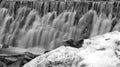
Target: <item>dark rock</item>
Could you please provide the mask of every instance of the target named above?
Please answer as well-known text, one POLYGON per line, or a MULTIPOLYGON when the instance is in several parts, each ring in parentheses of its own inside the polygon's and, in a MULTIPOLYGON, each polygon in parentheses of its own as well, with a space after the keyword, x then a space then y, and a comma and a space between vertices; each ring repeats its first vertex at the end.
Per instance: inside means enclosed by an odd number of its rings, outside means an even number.
POLYGON ((26 52, 23 54, 14 55, 10 54, 12 55, 1 54, 0 57, 0 67, 21 67, 26 63, 30 61, 39 55, 35 55, 29 52, 26 52))
POLYGON ((10 45, 4 44, 0 44, 0 48, 8 48, 9 46, 10 45))
POLYGON ((81 39, 77 41, 72 40, 74 39, 70 39, 64 42, 64 46, 69 46, 73 47, 78 48, 82 47, 82 44, 84 40, 82 39, 81 39))
POLYGON ((47 50, 43 53, 47 53, 51 50, 47 50))

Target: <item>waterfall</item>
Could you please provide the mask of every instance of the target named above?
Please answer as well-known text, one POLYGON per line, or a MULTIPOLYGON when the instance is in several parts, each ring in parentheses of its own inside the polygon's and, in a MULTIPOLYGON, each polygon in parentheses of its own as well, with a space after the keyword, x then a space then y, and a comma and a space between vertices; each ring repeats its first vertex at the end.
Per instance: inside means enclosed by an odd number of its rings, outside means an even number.
POLYGON ((2 2, 0 10, 0 43, 3 44, 7 44, 14 47, 29 48, 34 48, 38 47, 47 50, 51 50, 63 45, 62 43, 67 40, 72 39, 76 41, 83 37, 83 39, 86 38, 92 37, 97 35, 101 35, 111 31, 117 30, 120 31, 120 24, 119 17, 120 16, 116 15, 120 13, 115 14, 114 10, 112 9, 117 9, 118 11, 118 8, 115 8, 114 1, 113 3, 109 2, 107 3, 97 2, 93 3, 89 2, 65 2, 37 2, 30 2, 29 5, 25 5, 24 2, 20 2, 8 3, 9 7, 5 6, 5 3, 2 2), (14 8, 13 6, 14 4, 14 8), (13 14, 12 12, 13 10, 13 14))

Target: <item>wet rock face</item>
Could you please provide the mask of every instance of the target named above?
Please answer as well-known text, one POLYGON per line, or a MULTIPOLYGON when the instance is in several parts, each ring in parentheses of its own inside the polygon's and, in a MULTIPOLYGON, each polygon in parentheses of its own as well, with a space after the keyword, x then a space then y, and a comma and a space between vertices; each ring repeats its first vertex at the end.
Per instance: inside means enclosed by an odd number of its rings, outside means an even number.
POLYGON ((0 67, 21 67, 25 64, 38 56, 40 56, 43 52, 44 54, 44 50, 43 50, 39 48, 39 50, 35 47, 30 49, 29 47, 29 49, 25 49, 17 47, 13 47, 9 46, 8 48, 6 47, 4 46, 6 45, 2 45, 2 47, 0 49, 0 67))
POLYGON ((114 31, 114 32, 103 34, 105 35, 101 35, 94 37, 92 37, 88 39, 85 39, 82 47, 80 48, 76 48, 68 46, 62 46, 56 49, 46 53, 34 59, 23 66, 24 67, 120 67, 120 47, 119 43, 120 39, 120 32, 114 31))
POLYGON ((0 54, 0 67, 21 67, 26 63, 33 59, 34 58, 38 56, 39 55, 35 55, 29 52, 25 52, 24 54, 7 54, 9 55, 5 54, 0 54))

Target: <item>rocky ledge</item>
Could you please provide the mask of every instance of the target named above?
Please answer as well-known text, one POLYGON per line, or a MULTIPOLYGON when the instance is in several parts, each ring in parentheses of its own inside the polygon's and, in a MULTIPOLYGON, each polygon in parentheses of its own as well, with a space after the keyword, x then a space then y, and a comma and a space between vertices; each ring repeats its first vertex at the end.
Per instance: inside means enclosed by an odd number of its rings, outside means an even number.
POLYGON ((115 32, 106 33, 106 34, 93 37, 89 38, 90 39, 85 39, 83 44, 81 48, 76 48, 68 46, 62 46, 56 49, 46 53, 42 55, 37 57, 23 66, 24 67, 120 67, 120 32, 114 31, 115 32))

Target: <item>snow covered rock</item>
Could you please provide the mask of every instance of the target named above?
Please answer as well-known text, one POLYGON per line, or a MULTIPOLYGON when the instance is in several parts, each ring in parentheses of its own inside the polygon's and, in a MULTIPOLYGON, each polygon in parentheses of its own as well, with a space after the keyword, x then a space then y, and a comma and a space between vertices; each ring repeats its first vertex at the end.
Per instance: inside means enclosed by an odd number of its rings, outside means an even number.
POLYGON ((66 48, 66 46, 62 46, 56 49, 51 51, 36 58, 24 65, 23 67, 120 67, 120 32, 114 31, 114 32, 103 34, 105 35, 101 35, 87 39, 84 40, 84 43, 82 48, 75 48, 67 46, 66 48))

